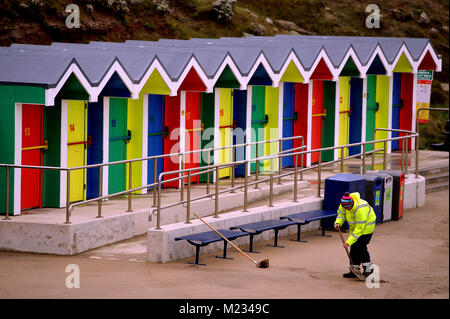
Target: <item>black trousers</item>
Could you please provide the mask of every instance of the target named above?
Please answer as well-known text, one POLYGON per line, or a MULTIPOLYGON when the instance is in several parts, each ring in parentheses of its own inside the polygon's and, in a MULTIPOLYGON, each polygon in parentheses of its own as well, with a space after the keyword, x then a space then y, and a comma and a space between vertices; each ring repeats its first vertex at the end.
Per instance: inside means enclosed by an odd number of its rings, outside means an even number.
POLYGON ((362 235, 360 237, 355 243, 350 246, 350 255, 352 260, 352 264, 355 265, 359 265, 362 263, 367 263, 371 261, 370 259, 370 255, 368 251, 367 246, 369 243, 372 237, 373 233, 372 234, 362 235))

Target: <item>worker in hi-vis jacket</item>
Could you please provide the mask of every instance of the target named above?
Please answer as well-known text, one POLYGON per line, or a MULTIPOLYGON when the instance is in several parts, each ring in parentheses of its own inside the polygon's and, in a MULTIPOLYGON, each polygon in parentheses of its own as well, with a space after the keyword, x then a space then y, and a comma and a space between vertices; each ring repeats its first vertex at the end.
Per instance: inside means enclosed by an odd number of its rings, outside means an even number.
MULTIPOLYGON (((345 221, 349 224, 350 233, 343 247, 350 247, 350 255, 353 266, 360 270, 360 263, 363 267, 363 275, 367 277, 374 271, 371 263, 370 256, 367 247, 372 237, 375 227, 376 215, 372 207, 364 200, 360 198, 360 194, 357 192, 351 193, 345 192, 341 200, 340 205, 337 211, 338 213, 334 226, 336 230, 341 228, 345 221)), ((355 278, 356 276, 351 272, 342 275, 346 278, 355 278)))

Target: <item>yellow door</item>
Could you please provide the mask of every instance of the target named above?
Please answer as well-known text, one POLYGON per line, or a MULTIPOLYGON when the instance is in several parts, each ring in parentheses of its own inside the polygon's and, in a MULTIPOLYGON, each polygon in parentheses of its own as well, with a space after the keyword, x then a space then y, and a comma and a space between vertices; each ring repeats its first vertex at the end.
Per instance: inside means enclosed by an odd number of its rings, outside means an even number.
MULTIPOLYGON (((350 77, 339 77, 340 85, 339 110, 339 145, 345 145, 349 143, 349 118, 350 112, 349 114, 350 108, 350 77)), ((345 148, 344 153, 344 157, 348 156, 348 148, 345 148)), ((339 159, 341 156, 341 152, 339 149, 339 159)))
MULTIPOLYGON (((268 122, 266 126, 265 135, 265 141, 273 140, 278 138, 278 114, 279 92, 279 88, 266 87, 265 98, 265 111, 268 116, 268 122)), ((275 154, 279 151, 279 147, 278 142, 273 142, 260 145, 264 145, 264 156, 269 156, 275 154)), ((264 171, 269 173, 271 168, 270 166, 271 160, 264 160, 264 171)), ((275 173, 278 169, 278 159, 273 159, 273 166, 272 168, 275 173)))
MULTIPOLYGON (((232 144, 233 119, 232 108, 233 99, 232 98, 232 89, 220 89, 220 115, 219 119, 220 133, 220 143, 219 147, 231 146, 232 144)), ((232 148, 228 148, 219 151, 219 164, 231 162, 232 160, 232 148)), ((219 178, 227 177, 230 176, 231 168, 226 168, 219 171, 219 178)))
MULTIPOLYGON (((73 167, 84 166, 86 162, 86 147, 87 135, 86 114, 87 109, 85 101, 68 101, 68 116, 67 139, 68 144, 67 149, 67 168, 73 167)), ((75 171, 71 171, 70 178, 70 201, 81 201, 85 199, 85 170, 77 170, 75 171)))

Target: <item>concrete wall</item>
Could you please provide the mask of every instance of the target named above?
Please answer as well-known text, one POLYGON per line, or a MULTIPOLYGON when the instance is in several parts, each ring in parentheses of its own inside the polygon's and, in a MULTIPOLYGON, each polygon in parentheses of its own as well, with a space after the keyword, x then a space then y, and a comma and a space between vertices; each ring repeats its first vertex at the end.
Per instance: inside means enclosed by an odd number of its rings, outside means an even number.
POLYGON ((417 179, 415 178, 415 174, 408 174, 405 176, 404 197, 404 209, 416 208, 425 205, 425 178, 419 175, 417 179))
MULTIPOLYGON (((61 255, 72 255, 147 233, 148 229, 156 226, 156 215, 149 222, 149 209, 100 218, 93 218, 86 221, 64 224, 58 220, 53 223, 35 221, 29 222, 18 222, 13 219, 8 221, 0 219, 0 250, 42 253, 61 255)), ((178 206, 161 211, 161 226, 186 221, 186 207, 178 206)), ((243 192, 238 192, 219 195, 219 211, 231 210, 243 204, 243 192)), ((202 217, 209 215, 214 211, 215 201, 208 198, 192 203, 191 210, 202 217)), ((269 189, 267 185, 261 184, 261 189, 248 188, 248 203, 269 199, 269 189)), ((292 192, 293 183, 285 183, 281 185, 274 185, 274 194, 292 192)), ((299 189, 306 187, 307 182, 303 181, 298 183, 299 189)))
MULTIPOLYGON (((147 233, 148 237, 148 261, 162 262, 195 256, 195 248, 184 241, 175 242, 173 238, 187 234, 210 230, 198 220, 193 220, 191 224, 185 224, 186 214, 186 207, 179 206, 163 211, 161 217, 162 230, 156 230, 156 216, 148 221, 149 211, 145 210, 97 219, 93 218, 83 222, 76 222, 67 225, 60 222, 50 223, 8 221, 0 219, 0 250, 42 253, 61 255, 72 255, 147 233)), ((239 224, 267 219, 273 219, 285 214, 321 208, 322 199, 313 197, 305 199, 295 203, 289 201, 271 208, 267 207, 269 190, 265 184, 261 190, 249 189, 249 202, 262 201, 259 209, 252 209, 246 213, 239 211, 223 214, 218 218, 207 218, 216 227, 227 228, 239 224)), ((425 202, 425 179, 420 176, 416 180, 413 175, 407 175, 405 183, 404 210, 423 206, 425 202)), ((243 204, 243 193, 239 191, 234 194, 221 195, 219 201, 219 210, 223 211, 232 209, 243 204)), ((192 213, 198 213, 202 217, 211 215, 214 210, 214 200, 205 199, 192 204, 192 213)), ((282 185, 274 185, 274 193, 280 193, 292 191, 292 183, 286 183, 282 185)), ((255 241, 273 239, 273 231, 267 231, 255 237, 255 241)), ((222 249, 222 243, 210 245, 201 249, 201 253, 222 249)), ((280 237, 296 233, 296 226, 290 226, 279 233, 280 237)), ((305 231, 319 229, 320 222, 314 222, 301 228, 305 231)), ((235 240, 238 245, 248 245, 248 237, 235 240)), ((303 181, 300 187, 306 187, 303 181)))
MULTIPOLYGON (((181 223, 177 223, 165 226, 158 230, 154 228, 148 230, 147 261, 152 262, 159 262, 163 263, 179 259, 195 256, 195 247, 184 240, 180 241, 173 240, 177 237, 212 230, 199 220, 195 219, 191 224, 181 223)), ((279 219, 280 216, 311 210, 322 209, 323 198, 309 197, 296 202, 285 202, 274 207, 269 207, 265 206, 251 209, 247 212, 239 211, 221 214, 219 218, 207 217, 204 219, 216 229, 229 229, 229 227, 236 225, 272 219, 279 219)), ((214 251, 219 251, 223 249, 223 242, 212 243, 200 249, 200 254, 202 254, 214 251)), ((274 231, 266 231, 254 237, 254 243, 274 239, 274 231)), ((297 233, 297 226, 293 225, 279 231, 279 238, 292 234, 297 233)), ((316 221, 302 227, 302 231, 318 229, 320 225, 320 221, 316 221)), ((232 241, 238 246, 245 246, 249 244, 249 237, 247 236, 232 241)))
MULTIPOLYGON (((171 261, 195 256, 195 247, 184 240, 180 241, 173 240, 178 237, 211 230, 199 220, 193 220, 191 224, 187 224, 183 222, 163 226, 161 230, 153 229, 148 229, 147 258, 147 262, 158 262, 163 263, 171 261)), ((220 218, 206 217, 205 220, 217 229, 229 229, 229 227, 241 224, 271 219, 277 219, 281 216, 289 214, 322 208, 323 198, 309 197, 301 200, 297 203, 287 202, 277 205, 277 207, 269 207, 265 206, 246 213, 238 211, 220 215, 220 218)), ((421 175, 417 180, 414 175, 407 175, 405 179, 404 202, 404 210, 419 207, 425 205, 425 180, 421 175)), ((220 252, 223 248, 223 241, 210 244, 200 249, 200 255, 215 251, 220 252)), ((254 237, 254 243, 274 239, 274 231, 266 231, 254 237)), ((292 234, 296 234, 297 226, 290 226, 279 232, 279 238, 292 234)), ((320 228, 320 221, 316 221, 302 227, 302 231, 316 230, 320 228)), ((238 246, 248 246, 249 242, 249 237, 245 236, 232 241, 238 246)))

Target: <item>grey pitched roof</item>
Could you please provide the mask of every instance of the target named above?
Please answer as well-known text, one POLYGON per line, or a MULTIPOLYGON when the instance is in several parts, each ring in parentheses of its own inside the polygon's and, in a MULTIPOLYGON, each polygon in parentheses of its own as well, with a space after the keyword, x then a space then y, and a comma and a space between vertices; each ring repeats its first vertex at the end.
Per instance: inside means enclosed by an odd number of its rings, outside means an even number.
POLYGON ((266 58, 272 72, 278 74, 286 63, 289 54, 294 53, 305 70, 310 70, 322 49, 330 60, 334 68, 339 68, 344 62, 345 56, 352 47, 360 64, 366 66, 378 45, 388 63, 392 64, 398 55, 400 48, 404 45, 414 61, 417 61, 430 41, 424 38, 355 37, 343 36, 311 36, 278 35, 270 36, 239 38, 226 37, 215 39, 194 38, 189 40, 176 40, 164 39, 157 41, 129 41, 118 43, 93 41, 88 44, 54 43, 50 45, 37 45, 17 44, 0 48, 0 82, 40 85, 54 87, 72 63, 77 64, 91 86, 98 86, 116 60, 133 83, 139 83, 150 66, 157 60, 173 82, 178 81, 191 59, 195 60, 207 78, 212 79, 217 73, 228 55, 233 62, 243 78, 248 76, 261 54, 266 58))

